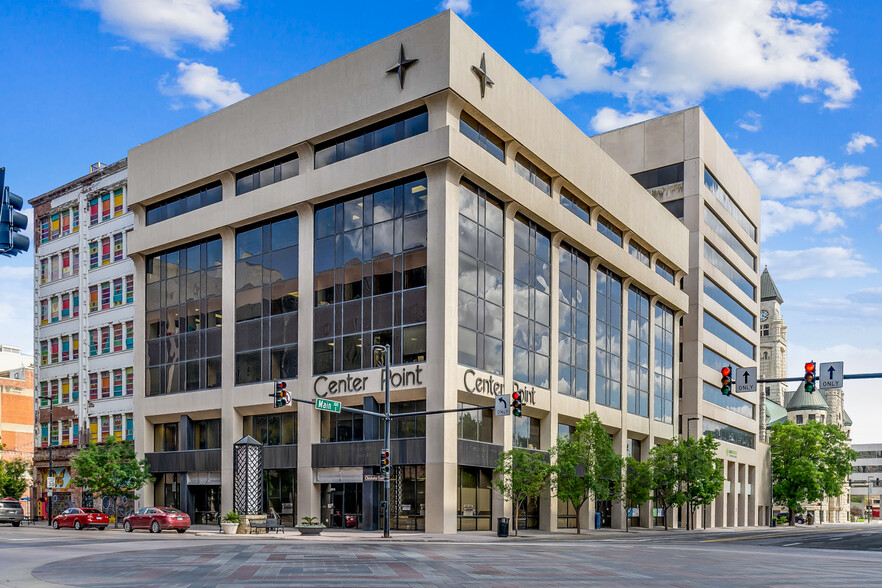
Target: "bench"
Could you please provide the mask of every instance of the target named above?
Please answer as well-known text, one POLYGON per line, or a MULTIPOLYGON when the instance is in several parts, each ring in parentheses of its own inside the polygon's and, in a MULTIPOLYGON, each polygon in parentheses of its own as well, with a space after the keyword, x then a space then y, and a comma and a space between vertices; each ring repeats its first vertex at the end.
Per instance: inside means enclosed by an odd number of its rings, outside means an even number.
POLYGON ((262 521, 260 520, 250 520, 250 532, 253 533, 260 529, 264 529, 268 532, 273 529, 276 532, 284 532, 284 528, 281 520, 277 518, 268 517, 262 521))

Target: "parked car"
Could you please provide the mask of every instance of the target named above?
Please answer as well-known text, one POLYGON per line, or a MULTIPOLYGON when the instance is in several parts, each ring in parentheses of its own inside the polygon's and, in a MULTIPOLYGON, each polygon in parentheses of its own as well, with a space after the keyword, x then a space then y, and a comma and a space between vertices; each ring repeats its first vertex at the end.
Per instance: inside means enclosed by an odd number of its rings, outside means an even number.
POLYGON ((191 525, 191 521, 189 515, 177 509, 168 507, 146 507, 141 509, 124 519, 123 524, 125 532, 131 532, 136 529, 147 529, 154 533, 159 533, 163 530, 169 529, 173 529, 180 533, 184 533, 191 525))
POLYGON ((19 501, 14 498, 3 498, 0 502, 0 523, 11 523, 13 527, 19 527, 24 517, 22 507, 19 501))
POLYGON ((805 524, 806 520, 804 516, 800 514, 796 515, 795 516, 795 523, 800 524, 805 524))
POLYGON ((95 508, 69 508, 53 518, 53 528, 58 529, 64 527, 72 527, 79 530, 89 527, 94 527, 103 530, 109 525, 109 519, 108 515, 95 508))

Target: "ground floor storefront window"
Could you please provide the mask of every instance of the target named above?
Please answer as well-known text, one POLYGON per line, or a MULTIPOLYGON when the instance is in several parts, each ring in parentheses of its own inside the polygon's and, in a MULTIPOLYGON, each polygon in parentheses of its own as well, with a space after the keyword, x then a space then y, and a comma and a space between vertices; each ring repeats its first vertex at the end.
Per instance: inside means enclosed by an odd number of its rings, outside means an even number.
POLYGON ((193 485, 188 487, 193 497, 194 512, 195 516, 193 520, 194 524, 216 524, 220 514, 221 504, 221 486, 217 485, 193 485))
POLYGON ((425 531, 425 483, 426 479, 425 466, 397 466, 393 468, 393 481, 390 486, 391 502, 392 507, 390 511, 390 529, 425 531))
POLYGON ((166 473, 156 475, 154 485, 154 505, 176 508, 180 509, 180 482, 178 473, 166 473))
POLYGON ((264 492, 264 512, 270 513, 270 508, 281 517, 282 524, 286 527, 290 528, 299 522, 296 517, 296 487, 297 469, 279 469, 277 470, 264 470, 263 474, 264 492))
POLYGON ((568 528, 577 528, 577 517, 575 509, 569 501, 565 501, 558 499, 558 522, 557 526, 559 529, 568 528))
POLYGON ((322 508, 321 521, 324 525, 330 528, 362 529, 362 497, 363 483, 324 483, 321 492, 322 500, 321 504, 322 508))
POLYGON ((491 530, 491 488, 492 470, 465 466, 459 466, 458 471, 458 530, 464 531, 477 530, 491 530))
POLYGON ((521 501, 518 514, 518 529, 524 529, 539 528, 539 499, 536 497, 532 497, 521 501))

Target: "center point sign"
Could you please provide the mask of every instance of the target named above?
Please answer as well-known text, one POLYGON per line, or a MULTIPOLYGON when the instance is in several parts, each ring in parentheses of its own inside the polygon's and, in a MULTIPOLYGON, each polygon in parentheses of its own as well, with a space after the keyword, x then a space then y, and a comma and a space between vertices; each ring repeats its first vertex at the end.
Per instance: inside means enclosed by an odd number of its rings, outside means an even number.
MULTIPOLYGON (((499 396, 506 394, 504 382, 490 374, 479 375, 474 369, 466 369, 463 375, 463 385, 466 392, 484 394, 494 396, 499 396)), ((536 393, 535 388, 524 385, 517 382, 512 382, 512 391, 521 393, 523 402, 526 404, 536 405, 535 395, 536 393)))
MULTIPOLYGON (((385 369, 354 372, 344 374, 324 375, 316 377, 313 382, 313 391, 315 396, 319 398, 344 395, 382 392, 385 388, 385 369)), ((423 364, 414 366, 398 367, 390 371, 390 388, 394 390, 398 389, 423 387, 423 364)))

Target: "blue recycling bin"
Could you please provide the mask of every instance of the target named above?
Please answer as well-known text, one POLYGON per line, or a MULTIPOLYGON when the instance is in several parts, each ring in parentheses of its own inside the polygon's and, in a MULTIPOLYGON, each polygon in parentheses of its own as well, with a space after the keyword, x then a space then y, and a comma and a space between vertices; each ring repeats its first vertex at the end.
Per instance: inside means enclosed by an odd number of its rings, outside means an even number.
POLYGON ((594 521, 595 530, 596 529, 600 529, 601 527, 601 515, 599 512, 595 512, 594 521))

